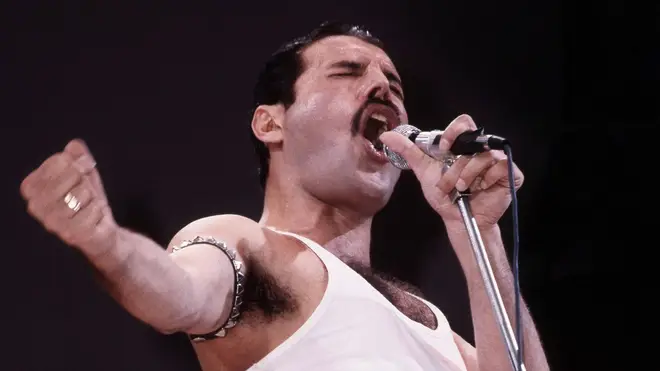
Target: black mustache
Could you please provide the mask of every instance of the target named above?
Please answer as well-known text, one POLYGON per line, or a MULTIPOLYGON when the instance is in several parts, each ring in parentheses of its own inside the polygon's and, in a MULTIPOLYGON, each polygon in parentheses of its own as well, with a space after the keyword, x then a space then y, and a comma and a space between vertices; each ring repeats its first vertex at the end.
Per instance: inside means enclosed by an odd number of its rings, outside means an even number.
POLYGON ((382 105, 392 109, 398 115, 400 115, 400 112, 397 106, 390 101, 377 98, 370 98, 364 102, 364 103, 356 112, 352 120, 351 131, 353 135, 358 135, 360 128, 360 122, 364 112, 368 107, 375 104, 378 105, 382 105))

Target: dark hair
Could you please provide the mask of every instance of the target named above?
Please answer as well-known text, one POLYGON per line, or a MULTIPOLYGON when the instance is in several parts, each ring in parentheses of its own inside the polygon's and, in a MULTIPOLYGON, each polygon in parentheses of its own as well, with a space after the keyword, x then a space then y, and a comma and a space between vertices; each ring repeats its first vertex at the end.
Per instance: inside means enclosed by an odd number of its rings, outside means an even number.
MULTIPOLYGON (((283 104, 285 108, 289 108, 295 101, 294 85, 300 75, 304 72, 305 68, 302 57, 302 52, 313 43, 329 36, 352 36, 383 49, 383 43, 362 26, 354 25, 334 21, 323 23, 308 34, 288 42, 281 46, 267 61, 259 75, 253 93, 253 104, 250 114, 250 121, 257 107, 263 105, 283 104)), ((250 130, 251 138, 259 163, 259 180, 261 185, 264 189, 267 179, 270 155, 267 147, 250 130)))

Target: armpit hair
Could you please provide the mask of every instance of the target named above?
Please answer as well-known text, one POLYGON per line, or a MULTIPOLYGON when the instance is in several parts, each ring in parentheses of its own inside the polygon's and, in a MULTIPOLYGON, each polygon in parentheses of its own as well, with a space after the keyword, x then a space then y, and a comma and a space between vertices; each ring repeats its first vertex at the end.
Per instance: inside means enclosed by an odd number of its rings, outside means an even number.
POLYGON ((244 314, 258 312, 269 322, 275 319, 279 316, 294 313, 297 309, 297 305, 293 296, 283 287, 279 284, 275 278, 269 273, 256 261, 251 267, 249 272, 246 278, 245 289, 243 296, 242 310, 244 314))

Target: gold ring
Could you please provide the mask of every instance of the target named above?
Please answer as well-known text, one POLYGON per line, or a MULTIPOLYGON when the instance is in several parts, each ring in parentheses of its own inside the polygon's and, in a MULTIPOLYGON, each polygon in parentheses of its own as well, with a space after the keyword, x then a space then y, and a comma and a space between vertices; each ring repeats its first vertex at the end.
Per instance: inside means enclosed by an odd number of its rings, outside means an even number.
POLYGON ((81 202, 70 192, 69 192, 64 196, 64 201, 69 208, 75 212, 79 211, 81 206, 81 202))

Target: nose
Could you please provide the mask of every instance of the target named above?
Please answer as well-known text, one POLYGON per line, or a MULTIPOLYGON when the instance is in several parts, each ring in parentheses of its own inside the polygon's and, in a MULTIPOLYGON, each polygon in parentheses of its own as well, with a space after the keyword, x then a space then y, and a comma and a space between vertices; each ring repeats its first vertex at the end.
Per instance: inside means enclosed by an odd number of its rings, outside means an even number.
POLYGON ((389 100, 391 92, 390 88, 390 84, 387 78, 380 70, 376 71, 371 70, 365 77, 365 82, 361 90, 360 94, 360 98, 376 99, 383 100, 389 100))

